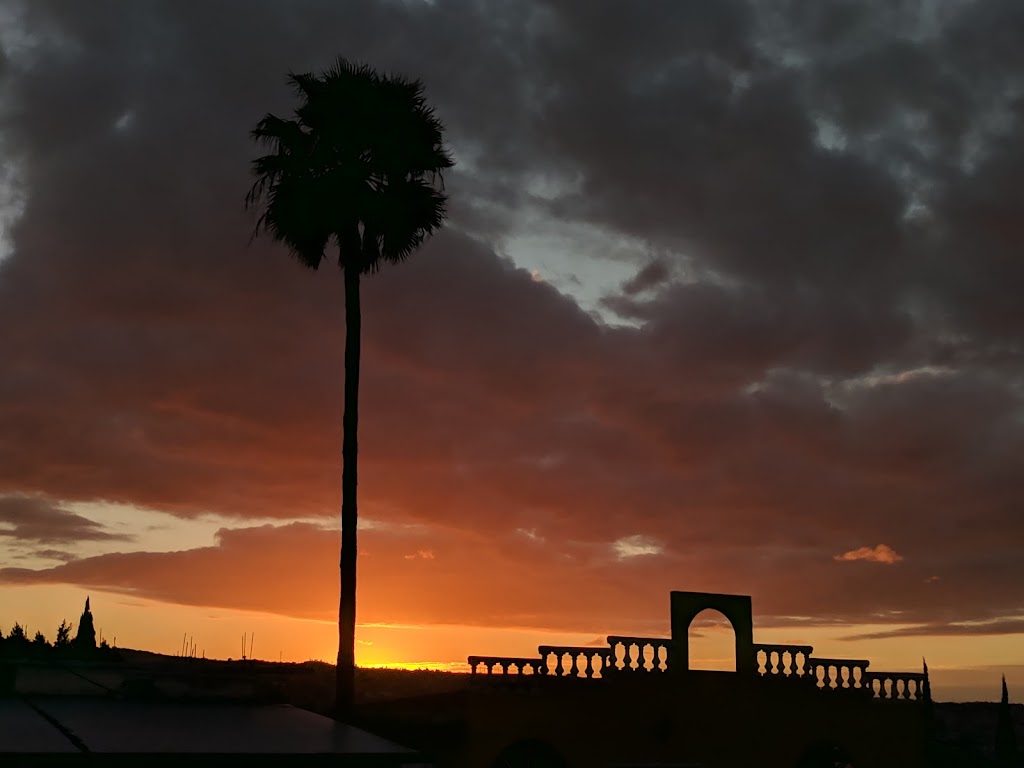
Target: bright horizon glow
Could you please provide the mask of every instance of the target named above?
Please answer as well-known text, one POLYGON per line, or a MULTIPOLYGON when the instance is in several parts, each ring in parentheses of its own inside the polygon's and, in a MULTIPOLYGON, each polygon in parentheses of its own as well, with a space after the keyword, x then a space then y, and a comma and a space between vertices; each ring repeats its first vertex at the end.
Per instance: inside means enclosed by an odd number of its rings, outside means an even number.
MULTIPOLYGON (((253 657, 268 661, 333 663, 337 650, 337 627, 332 621, 292 618, 257 612, 173 604, 66 585, 0 587, 0 629, 6 634, 16 621, 32 634, 39 628, 50 641, 62 618, 76 624, 86 597, 90 595, 98 633, 116 646, 178 656, 184 639, 194 638, 198 654, 221 659, 240 659, 242 633, 253 638, 253 657)), ((905 637, 865 641, 844 641, 843 636, 895 628, 889 624, 836 627, 755 628, 755 642, 813 644, 817 652, 829 656, 870 659, 873 670, 919 671, 923 652, 928 661, 934 695, 937 701, 997 700, 1000 676, 1006 674, 1013 702, 1024 702, 1024 666, 1020 659, 1021 635, 966 637, 905 637)), ((358 624, 356 658, 358 667, 466 672, 468 655, 532 656, 540 644, 586 646, 613 632, 561 632, 530 629, 433 624, 423 625, 375 623, 358 624)), ((697 669, 732 669, 734 633, 726 627, 707 627, 691 633, 691 663, 697 669)), ((668 637, 667 616, 665 631, 657 634, 668 637)))

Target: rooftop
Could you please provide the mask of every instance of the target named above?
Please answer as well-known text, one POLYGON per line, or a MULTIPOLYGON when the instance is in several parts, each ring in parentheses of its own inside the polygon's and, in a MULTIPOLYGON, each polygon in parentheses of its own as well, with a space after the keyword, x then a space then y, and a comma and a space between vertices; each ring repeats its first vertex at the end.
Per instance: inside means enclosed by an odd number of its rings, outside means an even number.
POLYGON ((0 753, 44 754, 87 753, 110 755, 186 755, 190 756, 239 754, 288 756, 290 765, 304 757, 314 764, 318 756, 337 766, 389 766, 410 768, 421 763, 414 752, 356 727, 338 723, 329 718, 290 706, 123 700, 108 697, 46 696, 0 699, 0 753))

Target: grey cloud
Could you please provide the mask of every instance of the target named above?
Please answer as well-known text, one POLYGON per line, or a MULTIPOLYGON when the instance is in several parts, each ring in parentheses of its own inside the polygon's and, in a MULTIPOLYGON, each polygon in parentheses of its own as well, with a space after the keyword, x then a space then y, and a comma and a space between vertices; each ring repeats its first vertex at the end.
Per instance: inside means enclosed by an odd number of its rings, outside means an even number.
POLYGON ((852 635, 843 639, 852 641, 885 639, 901 637, 974 636, 982 636, 1016 634, 1024 633, 1024 619, 1004 619, 967 624, 962 623, 932 624, 920 625, 878 632, 852 635))
MULTIPOLYGON (((105 530, 102 524, 65 509, 44 498, 32 496, 1 496, 0 501, 0 524, 11 527, 0 529, 0 536, 22 541, 42 543, 70 543, 78 541, 129 541, 130 537, 105 530)), ((55 554, 56 550, 46 550, 55 554)))

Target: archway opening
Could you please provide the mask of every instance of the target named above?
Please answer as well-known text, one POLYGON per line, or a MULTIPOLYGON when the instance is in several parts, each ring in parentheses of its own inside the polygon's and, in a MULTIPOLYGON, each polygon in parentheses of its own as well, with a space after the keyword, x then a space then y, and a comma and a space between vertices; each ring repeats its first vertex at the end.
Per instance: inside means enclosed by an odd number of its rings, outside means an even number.
POLYGON ((736 671, 736 636, 731 622, 719 611, 712 609, 705 609, 695 616, 688 629, 689 665, 690 670, 736 671))

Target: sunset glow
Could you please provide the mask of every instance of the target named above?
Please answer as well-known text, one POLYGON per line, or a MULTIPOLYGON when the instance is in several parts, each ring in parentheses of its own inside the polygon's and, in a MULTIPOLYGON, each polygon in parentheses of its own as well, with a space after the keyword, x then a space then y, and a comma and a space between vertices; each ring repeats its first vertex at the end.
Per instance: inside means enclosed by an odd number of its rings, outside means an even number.
MULTIPOLYGON (((301 267, 282 246, 252 236, 244 201, 254 151, 247 131, 270 109, 288 113, 284 72, 319 69, 339 53, 422 78, 447 127, 456 166, 446 177, 449 223, 405 261, 362 279, 357 664, 464 671, 469 654, 532 655, 539 644, 598 645, 609 635, 668 636, 671 589, 751 595, 756 641, 810 644, 827 656, 871 659, 872 669, 919 670, 926 657, 936 700, 994 699, 1005 673, 1013 701, 1024 697, 1024 198, 1019 46, 986 41, 1021 24, 1017 9, 985 14, 970 2, 930 15, 883 4, 836 25, 753 2, 610 5, 603 3, 418 3, 366 0, 327 3, 99 5, 28 0, 0 13, 0 151, 12 159, 0 186, 0 632, 18 622, 51 638, 61 620, 77 621, 87 594, 103 637, 119 646, 175 655, 189 637, 208 658, 239 658, 243 633, 263 660, 333 662, 338 652, 344 297, 334 249, 318 272, 301 267)), ((730 668, 733 637, 727 626, 700 624, 690 643, 695 667, 730 668)))

